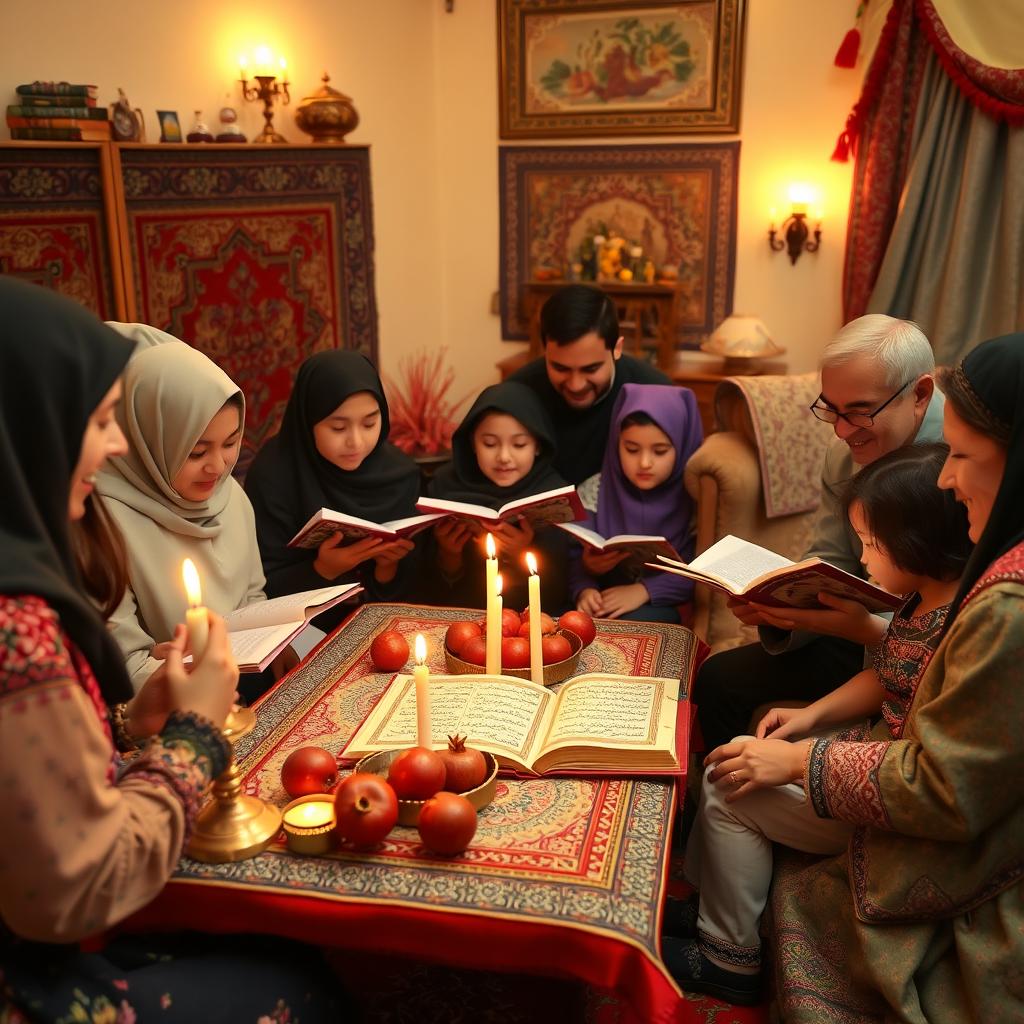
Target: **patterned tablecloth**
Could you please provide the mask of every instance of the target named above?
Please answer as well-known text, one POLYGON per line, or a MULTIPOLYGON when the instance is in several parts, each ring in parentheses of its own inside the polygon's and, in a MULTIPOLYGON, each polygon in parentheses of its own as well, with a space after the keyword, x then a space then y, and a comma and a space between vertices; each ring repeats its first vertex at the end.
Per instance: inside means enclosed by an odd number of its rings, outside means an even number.
MULTIPOLYGON (((472 847, 456 858, 435 857, 421 846, 415 829, 397 827, 373 853, 339 852, 323 857, 295 857, 279 841, 255 858, 234 864, 208 865, 185 858, 164 893, 134 921, 143 927, 197 927, 207 931, 254 931, 285 935, 325 944, 381 950, 466 967, 573 976, 618 993, 642 1021, 674 1020, 679 993, 659 957, 659 924, 677 787, 671 780, 575 778, 499 779, 495 801, 481 812, 472 847)), ((314 744, 339 753, 393 676, 375 671, 367 654, 372 638, 383 629, 398 629, 411 640, 418 631, 427 638, 431 671, 443 672, 443 636, 449 622, 468 617, 465 611, 396 604, 363 606, 258 704, 256 729, 238 743, 237 753, 245 790, 281 806, 289 800, 280 783, 280 765, 295 747, 314 744)), ((700 643, 690 631, 678 626, 603 621, 595 642, 584 650, 579 671, 677 677, 696 660, 700 643)), ((681 692, 688 695, 692 672, 686 672, 681 692)))

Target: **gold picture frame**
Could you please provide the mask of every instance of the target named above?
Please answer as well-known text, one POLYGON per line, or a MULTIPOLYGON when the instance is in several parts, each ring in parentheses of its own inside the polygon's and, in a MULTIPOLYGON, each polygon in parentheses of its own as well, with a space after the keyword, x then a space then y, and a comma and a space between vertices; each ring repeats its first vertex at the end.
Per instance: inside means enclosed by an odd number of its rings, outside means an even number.
POLYGON ((502 139, 639 135, 736 133, 739 129, 743 47, 746 0, 508 0, 500 0, 498 17, 500 134, 502 139))

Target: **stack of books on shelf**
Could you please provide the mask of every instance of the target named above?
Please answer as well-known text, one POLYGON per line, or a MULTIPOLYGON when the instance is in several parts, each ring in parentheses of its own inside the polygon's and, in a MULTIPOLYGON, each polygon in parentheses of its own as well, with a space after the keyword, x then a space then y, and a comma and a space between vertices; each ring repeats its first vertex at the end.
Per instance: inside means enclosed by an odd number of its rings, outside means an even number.
POLYGON ((36 82, 16 86, 17 102, 7 106, 7 123, 13 140, 104 141, 111 139, 111 128, 106 108, 97 108, 97 86, 70 84, 66 82, 36 82))

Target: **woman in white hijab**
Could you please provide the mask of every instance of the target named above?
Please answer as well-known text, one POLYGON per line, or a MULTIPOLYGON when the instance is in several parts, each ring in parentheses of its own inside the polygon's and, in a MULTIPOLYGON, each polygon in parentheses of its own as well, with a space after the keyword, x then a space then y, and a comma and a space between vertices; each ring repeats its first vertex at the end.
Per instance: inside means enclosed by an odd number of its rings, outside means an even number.
POLYGON ((111 459, 97 478, 97 489, 124 538, 129 564, 129 589, 109 623, 136 689, 160 663, 152 655, 153 646, 171 640, 186 603, 182 574, 183 559, 191 558, 199 572, 204 604, 221 615, 266 598, 252 506, 241 487, 230 474, 238 455, 244 421, 244 397, 229 377, 201 352, 161 331, 142 325, 110 324, 140 345, 127 365, 117 417, 130 446, 127 455, 111 459))

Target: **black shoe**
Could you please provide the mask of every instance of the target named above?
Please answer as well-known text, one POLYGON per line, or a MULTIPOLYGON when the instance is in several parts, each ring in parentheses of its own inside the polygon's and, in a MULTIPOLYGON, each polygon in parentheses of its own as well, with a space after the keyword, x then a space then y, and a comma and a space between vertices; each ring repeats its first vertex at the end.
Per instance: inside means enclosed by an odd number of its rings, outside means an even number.
POLYGON ((696 942, 666 937, 662 941, 662 955, 669 972, 685 991, 704 993, 734 1005, 753 1006, 761 1003, 761 974, 745 974, 724 969, 715 964, 702 954, 696 942))
POLYGON ((697 935, 697 922, 699 911, 699 893, 692 893, 689 897, 682 898, 670 896, 666 898, 662 923, 662 934, 685 939, 695 939, 697 935))

